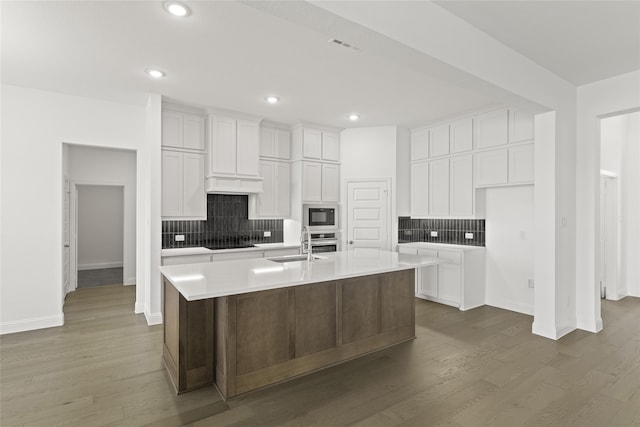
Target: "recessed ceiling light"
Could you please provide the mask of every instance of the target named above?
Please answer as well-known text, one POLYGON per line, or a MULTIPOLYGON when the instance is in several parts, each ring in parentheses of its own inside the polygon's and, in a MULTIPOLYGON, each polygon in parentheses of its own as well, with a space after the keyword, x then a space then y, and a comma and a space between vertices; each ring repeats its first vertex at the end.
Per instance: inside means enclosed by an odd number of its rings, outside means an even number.
POLYGON ((352 121, 356 121, 358 120, 360 116, 357 114, 353 114, 349 115, 348 119, 352 121))
POLYGON ((165 73, 162 71, 155 69, 146 69, 145 72, 150 76, 154 78, 161 78, 165 76, 165 73))
POLYGON ((190 12, 189 8, 181 3, 177 2, 166 2, 164 5, 165 10, 171 14, 178 17, 183 17, 187 16, 190 12))
POLYGON ((279 98, 275 96, 269 96, 265 97, 265 99, 268 103, 273 104, 279 102, 279 98))

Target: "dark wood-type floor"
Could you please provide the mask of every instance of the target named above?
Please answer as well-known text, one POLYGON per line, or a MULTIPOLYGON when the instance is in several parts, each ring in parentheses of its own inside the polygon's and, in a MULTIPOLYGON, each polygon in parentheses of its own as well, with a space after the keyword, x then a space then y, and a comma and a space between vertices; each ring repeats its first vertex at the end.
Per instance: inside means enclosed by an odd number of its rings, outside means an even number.
POLYGON ((123 284, 123 267, 110 268, 89 270, 78 270, 78 282, 77 287, 82 288, 119 284, 123 284))
POLYGON ((67 296, 64 327, 0 336, 1 426, 136 426, 150 424, 160 426, 390 426, 395 425, 438 426, 640 426, 640 298, 627 298, 619 302, 602 301, 606 329, 598 334, 576 331, 556 342, 530 334, 532 317, 489 307, 462 312, 447 306, 416 300, 417 340, 224 403, 213 387, 176 396, 161 361, 162 326, 148 327, 143 316, 132 314, 136 287, 110 286, 79 290, 67 296))

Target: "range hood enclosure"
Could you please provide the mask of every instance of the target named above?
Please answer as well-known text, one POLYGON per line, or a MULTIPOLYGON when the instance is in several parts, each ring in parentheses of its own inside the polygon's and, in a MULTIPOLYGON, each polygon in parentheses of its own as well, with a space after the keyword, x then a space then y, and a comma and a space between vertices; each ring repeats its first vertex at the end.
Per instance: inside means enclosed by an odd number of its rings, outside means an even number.
POLYGON ((206 179, 206 192, 210 194, 238 194, 245 195, 261 193, 263 192, 263 178, 259 177, 242 177, 234 176, 230 177, 220 176, 208 176, 206 179))

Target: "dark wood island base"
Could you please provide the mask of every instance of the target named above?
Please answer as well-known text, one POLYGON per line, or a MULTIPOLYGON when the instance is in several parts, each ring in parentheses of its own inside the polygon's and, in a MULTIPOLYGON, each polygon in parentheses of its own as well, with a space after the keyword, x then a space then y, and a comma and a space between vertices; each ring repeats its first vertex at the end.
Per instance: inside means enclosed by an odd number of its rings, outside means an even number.
POLYGON ((393 272, 194 301, 186 301, 169 281, 164 280, 164 335, 163 358, 178 394, 215 383, 223 398, 230 398, 334 365, 411 339, 415 338, 414 269, 393 272))

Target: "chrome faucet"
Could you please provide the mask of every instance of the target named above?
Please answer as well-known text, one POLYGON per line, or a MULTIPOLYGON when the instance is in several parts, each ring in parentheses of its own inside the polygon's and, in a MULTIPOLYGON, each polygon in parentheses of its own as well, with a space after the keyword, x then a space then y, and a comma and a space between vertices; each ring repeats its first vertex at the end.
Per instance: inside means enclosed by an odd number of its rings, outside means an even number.
POLYGON ((308 226, 303 226, 301 232, 300 238, 301 246, 301 254, 305 254, 305 232, 307 237, 306 246, 307 261, 309 262, 313 259, 312 258, 311 234, 308 226))

